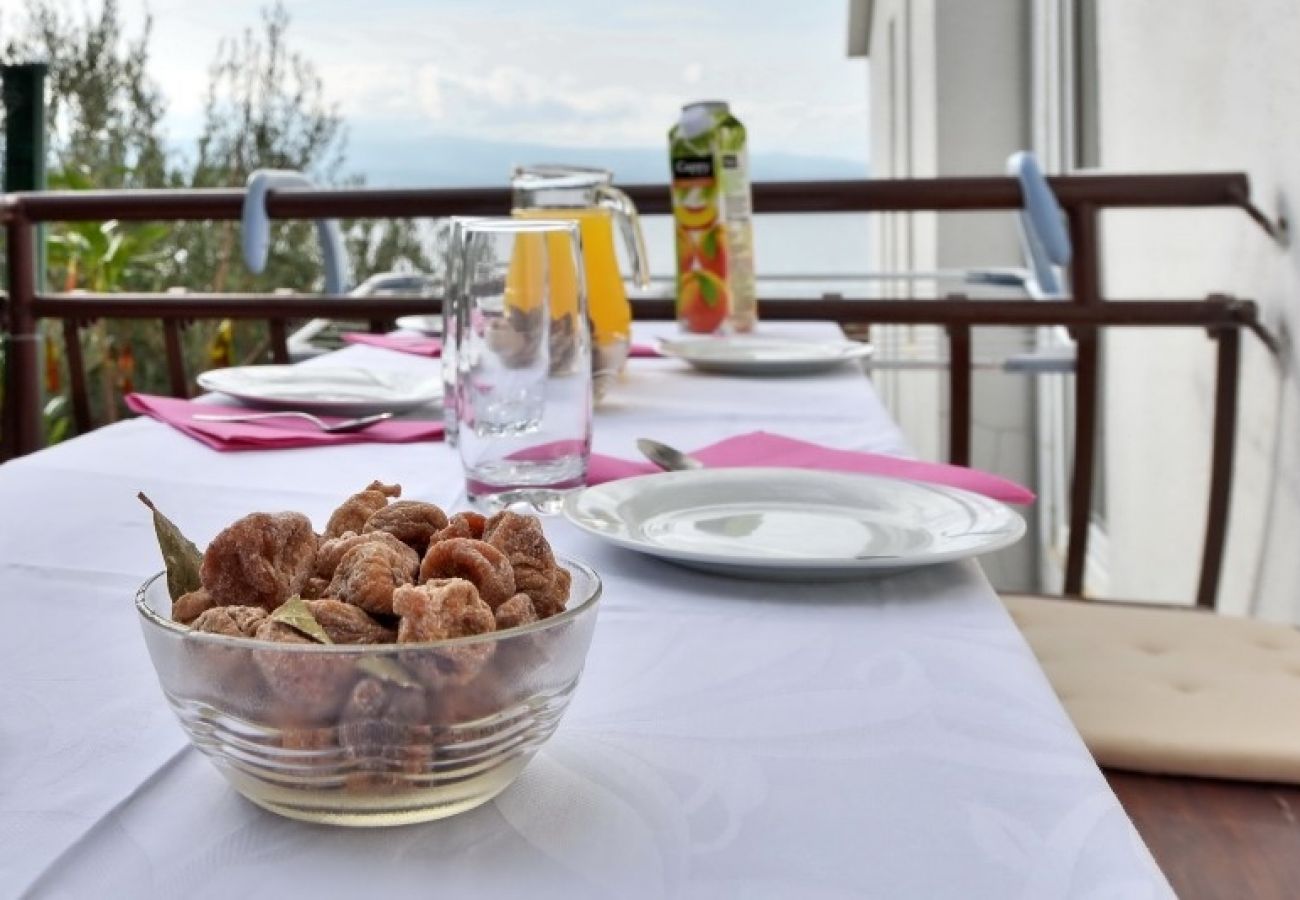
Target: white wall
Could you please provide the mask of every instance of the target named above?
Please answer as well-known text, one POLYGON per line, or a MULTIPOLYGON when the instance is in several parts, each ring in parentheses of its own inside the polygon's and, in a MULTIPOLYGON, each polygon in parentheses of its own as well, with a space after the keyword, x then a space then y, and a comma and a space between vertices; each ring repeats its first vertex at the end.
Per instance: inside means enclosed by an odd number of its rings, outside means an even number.
MULTIPOLYGON (((1028 143, 1028 10, 1026 0, 875 0, 870 44, 872 177, 891 178, 1002 174, 1007 156, 1028 143)), ((1013 215, 1004 213, 885 214, 876 230, 874 259, 882 270, 917 271, 1021 265, 1020 249, 1013 215)), ((978 372, 973 383, 972 463, 1031 485, 1036 479, 1032 431, 1033 381, 1023 377, 978 372)), ((943 372, 876 374, 878 387, 920 456, 946 459, 946 377, 943 372)), ((1037 547, 1032 535, 1017 546, 985 560, 985 570, 998 587, 1020 590, 1037 589, 1037 547)), ((919 345, 923 357, 946 351, 946 341, 935 328, 883 328, 878 342, 919 345)), ((1011 344, 1011 333, 988 330, 975 333, 975 356, 999 354, 1011 344)), ((959 286, 899 281, 895 286, 896 296, 930 296, 959 286)), ((886 356, 902 353, 897 347, 881 346, 886 356)))
MULTIPOLYGON (((871 170, 873 178, 923 178, 937 175, 935 0, 876 0, 872 7, 871 36, 869 45, 871 170)), ((874 376, 874 383, 920 457, 939 460, 945 451, 941 415, 943 383, 939 373, 879 371, 874 376)), ((887 272, 933 271, 938 268, 937 221, 933 214, 883 213, 874 217, 872 263, 875 270, 887 272)), ((884 326, 873 329, 873 338, 884 355, 897 356, 899 346, 911 343, 931 347, 934 343, 933 330, 884 326)), ((912 296, 916 292, 932 293, 931 287, 901 280, 885 286, 894 296, 912 296)))
MULTIPOLYGON (((1189 171, 1244 170, 1251 176, 1253 197, 1268 211, 1287 206, 1300 213, 1300 3, 1290 0, 1098 0, 1100 165, 1110 171, 1189 171)), ((1106 516, 1110 537, 1112 595, 1187 600, 1194 595, 1205 521, 1214 365, 1211 343, 1202 334, 1119 333, 1109 339, 1104 404, 1107 473, 1106 516)), ((1256 610, 1267 617, 1300 622, 1300 388, 1293 367, 1283 373, 1250 336, 1246 336, 1233 501, 1221 604, 1228 611, 1256 610)), ((1294 334, 1300 314, 1300 241, 1279 249, 1239 211, 1113 212, 1103 221, 1105 286, 1113 297, 1196 297, 1217 289, 1257 300, 1273 330, 1294 334)))

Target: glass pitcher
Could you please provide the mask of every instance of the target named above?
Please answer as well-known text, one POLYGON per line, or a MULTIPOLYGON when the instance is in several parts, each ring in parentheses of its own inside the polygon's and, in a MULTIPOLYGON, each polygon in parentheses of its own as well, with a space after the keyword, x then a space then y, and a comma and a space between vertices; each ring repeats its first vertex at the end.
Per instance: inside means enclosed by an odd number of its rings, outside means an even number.
MULTIPOLYGON (((617 217, 633 272, 633 282, 643 289, 649 287, 649 271, 644 241, 636 208, 628 196, 611 185, 612 173, 601 169, 562 165, 533 165, 516 167, 512 175, 513 213, 516 217, 573 220, 579 224, 587 298, 592 330, 593 375, 597 396, 603 393, 609 381, 623 368, 629 352, 631 337, 631 309, 619 269, 614 243, 614 221, 617 217)), ((549 274, 552 298, 556 298, 553 312, 563 312, 560 298, 577 295, 576 272, 554 265, 549 274)))

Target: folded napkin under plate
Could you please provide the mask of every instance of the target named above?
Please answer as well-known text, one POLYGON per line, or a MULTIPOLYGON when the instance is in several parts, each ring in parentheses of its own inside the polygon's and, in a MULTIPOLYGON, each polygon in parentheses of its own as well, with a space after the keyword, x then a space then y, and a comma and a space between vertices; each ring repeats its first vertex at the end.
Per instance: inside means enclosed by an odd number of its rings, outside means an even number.
MULTIPOLYGON (((193 420, 194 414, 244 414, 255 412, 245 407, 235 407, 136 393, 126 395, 126 403, 131 410, 165 423, 211 448, 220 451, 268 450, 364 443, 404 443, 440 440, 444 434, 442 421, 388 420, 374 425, 361 432, 332 434, 323 432, 311 423, 290 416, 249 422, 211 422, 193 420)), ((332 424, 345 418, 321 415, 320 419, 332 424)))
MULTIPOLYGON (((375 334, 359 332, 348 332, 341 335, 343 341, 350 344, 363 345, 428 357, 440 357, 442 348, 442 341, 437 338, 402 333, 392 334, 375 334)), ((643 344, 632 344, 629 349, 629 358, 657 358, 662 356, 655 347, 643 344)))
POLYGON ((406 334, 376 334, 357 332, 349 332, 341 334, 345 343, 372 346, 427 357, 440 357, 443 342, 437 338, 406 334))
MULTIPOLYGON (((971 468, 901 458, 865 452, 835 449, 780 435, 759 431, 729 438, 690 453, 707 467, 762 467, 773 466, 880 475, 955 487, 983 495, 1007 503, 1024 505, 1034 502, 1035 494, 1021 485, 996 475, 971 468)), ((662 471, 652 464, 592 453, 588 469, 588 484, 593 484, 662 471)))

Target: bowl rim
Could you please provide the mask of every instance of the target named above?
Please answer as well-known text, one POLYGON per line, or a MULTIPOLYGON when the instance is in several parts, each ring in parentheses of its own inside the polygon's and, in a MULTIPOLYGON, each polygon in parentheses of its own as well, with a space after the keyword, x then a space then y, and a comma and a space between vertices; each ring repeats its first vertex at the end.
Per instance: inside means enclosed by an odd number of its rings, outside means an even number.
POLYGON ((577 560, 557 554, 556 561, 568 569, 575 570, 589 579, 590 590, 581 602, 556 615, 520 626, 473 635, 426 642, 362 644, 289 644, 196 631, 187 626, 157 613, 148 603, 147 594, 159 580, 166 578, 166 570, 155 573, 136 590, 135 605, 143 624, 186 640, 242 649, 274 648, 274 652, 309 653, 333 655, 398 655, 421 650, 437 650, 492 642, 543 631, 576 619, 596 606, 603 593, 603 581, 591 567, 577 560))

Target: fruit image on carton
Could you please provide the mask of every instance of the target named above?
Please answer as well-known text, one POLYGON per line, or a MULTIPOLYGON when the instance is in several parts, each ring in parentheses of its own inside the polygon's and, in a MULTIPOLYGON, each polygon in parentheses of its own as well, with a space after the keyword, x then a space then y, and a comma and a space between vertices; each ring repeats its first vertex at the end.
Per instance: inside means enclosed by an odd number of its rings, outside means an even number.
POLYGON ((684 331, 701 333, 752 331, 756 320, 756 294, 753 276, 750 198, 744 128, 723 103, 707 102, 685 106, 681 119, 669 133, 673 209, 677 258, 677 317, 684 331))

